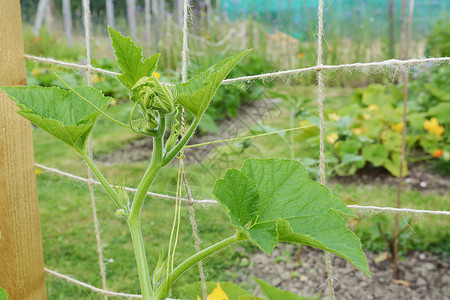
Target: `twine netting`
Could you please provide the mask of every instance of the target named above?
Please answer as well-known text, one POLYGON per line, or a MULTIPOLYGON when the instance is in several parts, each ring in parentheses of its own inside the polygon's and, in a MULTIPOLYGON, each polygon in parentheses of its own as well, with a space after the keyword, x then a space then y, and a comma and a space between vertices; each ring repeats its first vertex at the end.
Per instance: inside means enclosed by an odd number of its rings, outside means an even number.
MULTIPOLYGON (((315 66, 303 68, 286 70, 269 73, 233 78, 224 80, 222 84, 227 85, 242 81, 249 82, 256 80, 266 81, 276 79, 294 78, 304 73, 313 72, 317 73, 317 100, 319 111, 319 166, 320 182, 325 185, 325 158, 324 135, 324 120, 323 109, 326 90, 324 71, 355 70, 376 72, 387 69, 407 74, 412 66, 446 63, 450 63, 450 57, 408 58, 408 54, 401 59, 393 59, 375 62, 342 64, 336 65, 323 65, 323 48, 322 50, 324 24, 323 15, 323 0, 319 1, 317 18, 318 22, 317 31, 317 61, 315 66)), ((92 172, 88 170, 88 179, 40 164, 36 164, 37 168, 78 181, 87 183, 89 187, 99 260, 100 271, 102 280, 102 289, 93 286, 77 280, 70 276, 45 268, 47 273, 103 295, 105 300, 110 296, 128 298, 143 298, 139 295, 122 293, 109 291, 107 287, 106 274, 103 258, 99 225, 96 213, 95 200, 93 185, 102 185, 92 177, 92 172)), ((25 59, 84 71, 88 81, 88 85, 92 84, 91 77, 93 71, 110 76, 117 76, 119 73, 93 67, 91 64, 89 10, 89 0, 82 0, 83 6, 83 17, 85 28, 86 60, 85 65, 57 60, 50 58, 25 55, 25 59)), ((180 158, 180 167, 187 198, 183 198, 167 195, 147 192, 147 196, 174 201, 179 201, 188 204, 194 242, 196 251, 200 251, 200 239, 195 218, 194 205, 210 206, 219 204, 215 200, 207 199, 199 200, 192 197, 184 172, 183 160, 180 158)), ((422 209, 348 205, 348 207, 362 214, 373 214, 388 213, 412 215, 437 215, 450 216, 450 211, 422 210, 422 209)), ((205 38, 189 35, 188 30, 189 6, 189 0, 183 0, 182 55, 182 82, 187 81, 188 51, 188 38, 202 40, 205 38)), ((239 32, 232 28, 223 39, 217 42, 203 41, 214 46, 227 46, 228 42, 235 36, 241 37, 246 34, 245 29, 239 32)), ((331 299, 334 299, 333 280, 331 259, 326 251, 327 279, 331 299)), ((200 261, 199 267, 203 296, 206 300, 206 288, 203 267, 200 261)), ((92 140, 89 139, 88 153, 92 158, 92 140)), ((135 188, 125 187, 125 191, 136 192, 135 188)), ((410 27, 407 38, 410 39, 410 27)), ((184 111, 182 122, 184 129, 184 111)))

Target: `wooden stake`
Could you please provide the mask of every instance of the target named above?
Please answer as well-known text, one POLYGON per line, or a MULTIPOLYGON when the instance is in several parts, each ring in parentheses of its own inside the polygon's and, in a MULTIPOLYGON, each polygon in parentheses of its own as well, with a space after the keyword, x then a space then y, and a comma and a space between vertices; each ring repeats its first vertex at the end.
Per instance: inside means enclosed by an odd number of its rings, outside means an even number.
MULTIPOLYGON (((4 93, 0 91, 0 229, 1 233, 0 248, 0 286, 7 291, 10 300, 46 299, 46 293, 42 246, 37 194, 34 165, 34 156, 30 123, 15 112, 19 108, 4 93)), ((24 56, 20 7, 20 0, 0 0, 0 86, 21 86, 26 85, 26 74, 24 56)))

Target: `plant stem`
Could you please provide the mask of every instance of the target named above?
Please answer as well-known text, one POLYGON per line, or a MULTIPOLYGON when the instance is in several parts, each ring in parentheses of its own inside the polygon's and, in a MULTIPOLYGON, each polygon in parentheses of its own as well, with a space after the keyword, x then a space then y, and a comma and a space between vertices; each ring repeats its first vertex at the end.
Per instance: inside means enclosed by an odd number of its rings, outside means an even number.
POLYGON ((171 287, 176 280, 185 272, 190 268, 198 263, 204 259, 214 254, 235 243, 243 241, 248 240, 248 237, 239 232, 233 236, 219 242, 195 254, 184 261, 173 270, 160 285, 156 291, 152 299, 155 300, 163 300, 167 295, 171 287))
POLYGON ((86 153, 82 151, 77 152, 81 155, 102 185, 103 187, 111 198, 115 203, 118 208, 123 209, 126 211, 127 207, 120 201, 118 196, 117 194, 100 171, 86 153))
POLYGON ((128 222, 133 243, 138 271, 142 295, 144 300, 150 300, 153 294, 153 290, 146 257, 145 248, 142 236, 140 222, 140 216, 142 205, 148 190, 161 169, 162 167, 161 162, 163 155, 163 137, 166 126, 166 120, 164 116, 160 116, 160 121, 157 134, 153 141, 153 151, 151 161, 138 187, 137 191, 133 200, 128 222))
POLYGON ((143 241, 141 229, 140 222, 139 218, 131 220, 128 222, 134 248, 136 260, 142 295, 144 300, 149 300, 153 294, 153 289, 151 285, 151 281, 146 257, 145 249, 143 241))
POLYGON ((133 200, 129 219, 139 219, 139 217, 142 205, 148 190, 156 177, 163 166, 161 163, 163 155, 163 135, 165 131, 165 117, 162 116, 160 120, 160 124, 158 128, 157 136, 153 140, 153 151, 151 161, 137 189, 137 191, 133 200))

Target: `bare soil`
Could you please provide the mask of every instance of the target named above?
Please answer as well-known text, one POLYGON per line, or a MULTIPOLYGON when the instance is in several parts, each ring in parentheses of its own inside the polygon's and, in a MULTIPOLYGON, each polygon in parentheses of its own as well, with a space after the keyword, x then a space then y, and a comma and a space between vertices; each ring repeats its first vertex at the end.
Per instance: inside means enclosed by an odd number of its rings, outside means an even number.
MULTIPOLYGON (((450 264, 449 257, 440 257, 427 253, 411 252, 399 261, 399 276, 397 280, 392 280, 392 261, 385 254, 377 255, 366 252, 372 277, 370 278, 343 259, 331 254, 332 258, 335 299, 378 299, 389 300, 406 299, 410 300, 443 299, 450 299, 450 264)), ((260 278, 281 289, 290 291, 302 296, 320 296, 324 299, 330 299, 330 295, 327 278, 324 252, 315 248, 303 246, 301 264, 296 264, 296 248, 292 245, 282 244, 276 248, 271 256, 261 252, 254 254, 250 259, 250 267, 242 269, 239 279, 248 283, 254 277, 260 278)), ((262 296, 257 287, 256 294, 262 296)))
MULTIPOLYGON (((442 194, 450 194, 450 176, 441 176, 430 170, 428 164, 423 162, 408 165, 408 174, 403 179, 403 185, 422 192, 438 192, 442 194)), ((367 166, 357 171, 356 175, 341 177, 334 177, 329 181, 345 184, 355 184, 378 185, 386 185, 394 187, 398 187, 398 178, 391 175, 388 171, 383 168, 376 168, 367 166)))

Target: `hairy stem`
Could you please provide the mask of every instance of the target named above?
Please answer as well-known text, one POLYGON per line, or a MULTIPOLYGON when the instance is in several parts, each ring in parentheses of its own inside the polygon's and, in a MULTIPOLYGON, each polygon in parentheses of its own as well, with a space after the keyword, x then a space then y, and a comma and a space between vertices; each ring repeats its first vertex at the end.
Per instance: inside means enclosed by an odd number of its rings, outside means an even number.
POLYGON ((142 205, 148 190, 161 169, 162 167, 161 162, 163 155, 163 137, 166 127, 165 118, 162 114, 160 117, 160 122, 156 136, 153 140, 153 150, 151 162, 138 187, 137 191, 133 200, 128 222, 133 243, 138 271, 143 299, 148 300, 152 298, 153 292, 146 256, 145 248, 141 231, 140 220, 140 216, 142 205))
POLYGON ((248 240, 248 237, 239 232, 233 236, 219 242, 195 254, 184 261, 173 270, 160 285, 156 291, 152 299, 155 300, 163 300, 167 295, 171 287, 178 278, 189 269, 193 266, 197 264, 204 259, 218 252, 235 243, 243 241, 248 240))
POLYGON ((165 131, 165 118, 163 115, 160 119, 160 124, 158 128, 157 136, 153 140, 153 151, 151 161, 138 187, 132 203, 131 211, 129 219, 139 219, 139 217, 142 205, 148 190, 156 177, 163 166, 161 162, 163 157, 163 135, 165 131))
POLYGON ((151 285, 151 280, 148 267, 141 229, 140 222, 139 218, 131 220, 128 222, 134 248, 139 277, 142 295, 144 300, 149 300, 153 294, 153 289, 151 285))

